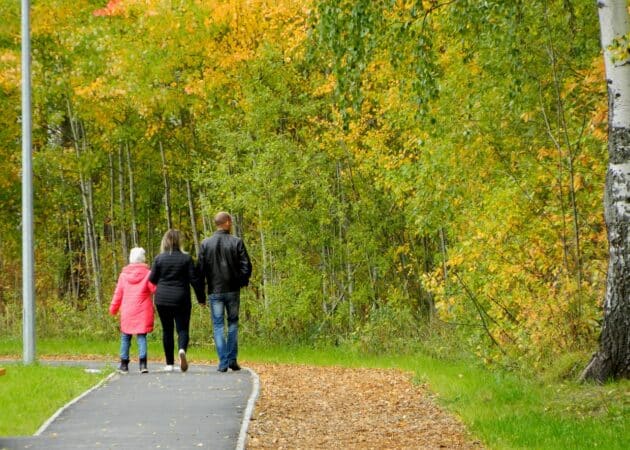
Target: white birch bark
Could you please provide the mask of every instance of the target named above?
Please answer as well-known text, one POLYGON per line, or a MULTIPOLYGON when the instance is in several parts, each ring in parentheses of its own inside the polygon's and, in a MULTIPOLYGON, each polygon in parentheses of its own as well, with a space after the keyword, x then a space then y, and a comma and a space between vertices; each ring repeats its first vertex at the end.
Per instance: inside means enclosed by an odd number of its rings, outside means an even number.
POLYGON ((132 166, 131 156, 128 142, 125 145, 125 152, 129 182, 129 193, 131 222, 132 232, 132 245, 136 248, 138 245, 138 234, 136 218, 135 190, 134 179, 133 164, 132 166))
POLYGON ((168 171, 166 157, 162 142, 160 139, 159 143, 159 147, 162 161, 162 171, 164 186, 164 198, 165 208, 167 223, 167 228, 172 230, 173 226, 171 211, 170 189, 170 185, 168 177, 168 171))
POLYGON ((118 272, 118 265, 116 244, 116 232, 115 209, 115 170, 112 152, 108 152, 108 157, 110 177, 110 217, 112 263, 112 279, 116 279, 118 272))
MULTIPOLYGON (((92 183, 89 177, 84 176, 82 167, 79 168, 79 178, 85 224, 86 258, 87 262, 87 254, 89 253, 91 264, 95 297, 99 308, 101 304, 101 295, 100 272, 98 251, 94 219, 92 188, 92 183)), ((78 124, 74 116, 70 100, 66 99, 67 110, 77 159, 80 163, 81 156, 87 146, 85 140, 85 129, 78 130, 78 124), (78 136, 81 130, 82 137, 78 136)))
POLYGON ((260 239, 262 258, 262 292, 264 308, 267 313, 269 308, 267 292, 268 290, 268 266, 266 246, 265 236, 263 228, 263 222, 262 211, 260 207, 258 208, 259 224, 259 229, 260 239))
POLYGON ((614 61, 611 50, 614 39, 627 35, 630 31, 627 0, 598 0, 597 4, 599 15, 602 45, 604 54, 609 103, 609 161, 605 188, 604 209, 609 241, 609 263, 604 308, 604 320, 600 341, 600 347, 582 374, 582 379, 590 379, 602 382, 610 378, 630 378, 630 279, 627 275, 630 271, 630 60, 614 61))
POLYGON ((189 178, 186 178, 185 182, 186 186, 189 210, 191 225, 191 230, 192 232, 196 255, 198 256, 200 252, 200 243, 199 234, 197 229, 196 220, 197 222, 194 206, 194 200, 191 183, 189 178))
POLYGON ((129 253, 126 230, 126 216, 127 218, 126 208, 125 193, 124 188, 125 184, 124 175, 124 169, 122 153, 122 144, 121 144, 118 151, 119 179, 119 193, 120 215, 120 226, 123 266, 127 260, 129 253))

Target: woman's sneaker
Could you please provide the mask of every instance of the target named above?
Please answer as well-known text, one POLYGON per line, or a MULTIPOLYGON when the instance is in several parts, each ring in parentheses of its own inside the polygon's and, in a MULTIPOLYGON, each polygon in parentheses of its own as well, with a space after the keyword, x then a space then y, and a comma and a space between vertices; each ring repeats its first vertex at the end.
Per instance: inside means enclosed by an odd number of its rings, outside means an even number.
POLYGON ((180 349, 179 351, 180 367, 180 368, 182 372, 186 372, 188 368, 188 365, 186 357, 186 353, 184 349, 180 349))

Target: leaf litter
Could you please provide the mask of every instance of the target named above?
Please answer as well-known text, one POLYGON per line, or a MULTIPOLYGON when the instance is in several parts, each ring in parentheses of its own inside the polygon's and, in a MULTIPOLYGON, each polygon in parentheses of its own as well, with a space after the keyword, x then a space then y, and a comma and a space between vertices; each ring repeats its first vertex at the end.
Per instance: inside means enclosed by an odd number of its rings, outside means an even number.
POLYGON ((470 436, 461 422, 438 406, 433 395, 424 384, 413 384, 412 374, 396 370, 307 366, 302 365, 248 364, 260 376, 261 390, 248 431, 248 449, 436 449, 440 448, 471 449, 482 448, 481 444, 470 436))

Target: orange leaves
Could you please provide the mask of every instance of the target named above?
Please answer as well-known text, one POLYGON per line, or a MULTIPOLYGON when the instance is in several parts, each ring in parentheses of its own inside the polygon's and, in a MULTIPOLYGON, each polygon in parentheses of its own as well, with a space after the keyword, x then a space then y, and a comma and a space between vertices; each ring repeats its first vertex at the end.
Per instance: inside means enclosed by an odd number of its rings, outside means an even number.
POLYGON ((557 157, 557 149, 548 147, 542 147, 538 149, 537 153, 537 157, 539 160, 550 159, 556 157, 557 157))
POLYGON ((122 14, 123 10, 122 0, 109 0, 107 4, 104 8, 98 9, 93 12, 93 16, 116 16, 122 14))
POLYGON ((591 120, 590 131, 593 136, 597 139, 603 142, 607 142, 608 136, 607 124, 608 110, 606 102, 601 102, 591 120))

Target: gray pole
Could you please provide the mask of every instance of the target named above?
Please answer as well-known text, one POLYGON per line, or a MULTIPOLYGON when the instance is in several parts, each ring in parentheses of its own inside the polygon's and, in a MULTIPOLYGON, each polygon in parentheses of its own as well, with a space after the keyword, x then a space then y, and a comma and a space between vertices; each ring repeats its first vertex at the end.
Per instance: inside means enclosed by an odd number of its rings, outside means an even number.
POLYGON ((35 359, 35 315, 34 292, 34 259, 33 236, 33 208, 32 167, 32 142, 31 138, 32 128, 31 120, 32 116, 31 109, 31 56, 30 33, 30 0, 22 0, 21 23, 22 97, 22 237, 23 315, 23 360, 25 364, 32 364, 35 359))

